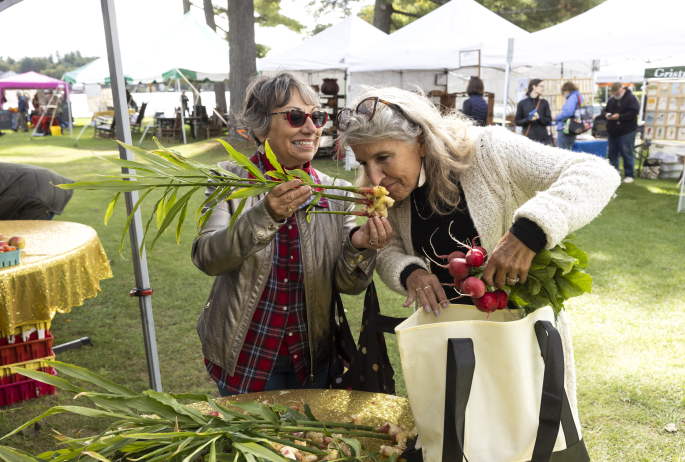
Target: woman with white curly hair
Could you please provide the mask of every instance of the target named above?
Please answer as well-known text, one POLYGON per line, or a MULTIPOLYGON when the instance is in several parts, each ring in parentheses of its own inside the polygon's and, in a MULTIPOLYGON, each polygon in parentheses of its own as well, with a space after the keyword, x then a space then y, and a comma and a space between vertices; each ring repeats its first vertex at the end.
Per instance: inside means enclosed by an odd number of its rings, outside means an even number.
MULTIPOLYGON (((543 248, 552 248, 570 233, 589 223, 606 206, 620 183, 620 177, 607 162, 591 155, 566 151, 537 143, 499 127, 477 127, 457 112, 442 114, 424 94, 390 87, 364 87, 363 95, 349 108, 342 110, 338 120, 340 150, 350 146, 361 166, 360 184, 384 186, 396 203, 387 213, 394 232, 389 244, 378 253, 376 269, 384 283, 395 292, 407 295, 404 306, 408 307, 417 299, 427 313, 439 314, 457 294, 442 284, 454 282, 447 270, 431 263, 439 255, 446 255, 459 249, 452 237, 462 242, 469 242, 478 236, 488 236, 481 241, 489 256, 483 277, 486 284, 500 288, 525 281, 534 255, 543 248)), ((563 310, 557 321, 567 355, 567 386, 575 406, 575 389, 571 342, 563 310)), ((469 298, 462 298, 459 303, 472 303, 469 298)))

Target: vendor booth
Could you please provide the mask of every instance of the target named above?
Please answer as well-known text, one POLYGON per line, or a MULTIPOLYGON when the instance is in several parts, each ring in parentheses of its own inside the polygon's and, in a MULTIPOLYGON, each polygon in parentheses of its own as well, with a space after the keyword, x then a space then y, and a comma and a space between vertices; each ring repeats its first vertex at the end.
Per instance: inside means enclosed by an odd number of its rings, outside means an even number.
MULTIPOLYGON (((48 89, 57 92, 63 93, 68 104, 68 112, 70 132, 72 131, 72 127, 71 106, 69 100, 69 89, 66 82, 44 75, 31 71, 25 73, 10 76, 0 79, 0 94, 5 94, 6 91, 11 90, 34 89, 48 89)), ((53 116, 56 111, 53 110, 49 113, 44 115, 51 118, 54 124, 54 118, 53 116)), ((42 116, 40 122, 42 124, 42 116)))

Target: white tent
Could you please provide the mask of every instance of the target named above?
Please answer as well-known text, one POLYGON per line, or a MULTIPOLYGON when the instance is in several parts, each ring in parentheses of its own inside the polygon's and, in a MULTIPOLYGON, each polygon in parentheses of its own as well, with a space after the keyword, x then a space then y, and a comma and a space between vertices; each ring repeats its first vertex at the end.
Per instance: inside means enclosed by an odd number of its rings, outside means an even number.
MULTIPOLYGON (((229 55, 228 42, 220 37, 209 26, 196 19, 190 12, 185 14, 181 20, 163 36, 158 39, 154 51, 146 50, 143 57, 134 55, 124 60, 123 64, 126 83, 142 83, 161 82, 169 78, 176 79, 180 77, 178 70, 190 80, 203 80, 222 81, 228 78, 229 68, 229 55)), ((100 58, 88 64, 65 74, 64 79, 72 83, 95 84, 109 84, 109 66, 106 58, 100 58)))
POLYGON ((576 60, 599 59, 603 60, 602 64, 614 64, 629 60, 652 67, 647 61, 685 56, 685 37, 682 33, 682 21, 685 16, 685 2, 674 0, 608 0, 584 13, 557 25, 516 40, 514 55, 514 63, 532 64, 562 58, 566 61, 576 60))
POLYGON ((328 28, 299 45, 291 49, 276 55, 263 58, 258 61, 259 71, 274 71, 282 69, 311 72, 333 70, 346 70, 348 66, 347 62, 350 54, 360 52, 388 36, 383 32, 353 14, 334 26, 328 28))
POLYGON ((453 69, 472 65, 473 57, 478 61, 478 53, 469 55, 462 53, 470 51, 480 51, 480 66, 503 66, 506 60, 507 39, 511 37, 524 37, 531 34, 494 13, 473 0, 452 0, 434 11, 395 32, 366 51, 350 57, 349 68, 351 72, 394 70, 453 69), (467 58, 471 59, 469 63, 463 62, 467 58))

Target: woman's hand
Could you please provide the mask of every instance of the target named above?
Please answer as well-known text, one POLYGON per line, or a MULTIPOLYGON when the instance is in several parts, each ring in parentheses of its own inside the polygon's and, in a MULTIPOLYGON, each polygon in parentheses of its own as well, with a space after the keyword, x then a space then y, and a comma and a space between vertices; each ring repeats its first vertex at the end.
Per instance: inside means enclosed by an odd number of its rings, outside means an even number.
POLYGON ((392 227, 386 218, 372 217, 352 235, 351 244, 358 249, 380 249, 389 243, 393 233, 392 227))
POLYGON ((312 191, 309 186, 298 187, 302 182, 298 179, 294 179, 283 183, 273 188, 265 197, 265 207, 275 221, 282 221, 292 216, 295 211, 311 197, 312 191))
POLYGON ((536 112, 532 117, 531 120, 539 120, 540 116, 539 113, 536 112))
POLYGON ((491 286, 495 286, 501 289, 506 285, 512 285, 518 282, 525 283, 532 261, 536 254, 526 246, 515 236, 508 231, 500 240, 490 256, 484 270, 483 277, 484 282, 491 286))
POLYGON ((405 307, 409 306, 418 298, 426 313, 434 312, 435 316, 439 316, 441 307, 444 309, 450 305, 442 285, 436 275, 430 273, 424 269, 417 269, 409 275, 406 282, 408 294, 407 298, 403 305, 405 307))

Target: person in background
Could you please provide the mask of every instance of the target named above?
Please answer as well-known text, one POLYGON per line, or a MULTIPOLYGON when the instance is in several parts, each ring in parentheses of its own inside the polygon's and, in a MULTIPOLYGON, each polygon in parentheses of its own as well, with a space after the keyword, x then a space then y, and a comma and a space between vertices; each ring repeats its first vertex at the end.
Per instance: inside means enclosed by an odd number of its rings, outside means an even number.
POLYGON ((577 134, 566 134, 562 131, 566 120, 574 116, 576 110, 579 108, 583 101, 578 89, 574 83, 569 81, 563 84, 562 89, 562 93, 566 100, 566 101, 562 107, 560 114, 556 116, 557 128, 557 147, 570 150, 575 142, 577 134))
POLYGON ((545 86, 541 79, 531 79, 528 86, 527 97, 518 103, 515 121, 516 125, 523 127, 524 135, 530 139, 548 145, 552 143, 547 128, 550 124, 552 120, 549 103, 540 96, 544 94, 545 86))
POLYGON ((188 115, 190 115, 189 110, 188 104, 189 100, 185 93, 185 91, 182 91, 181 97, 182 105, 182 110, 185 114, 186 111, 188 111, 188 115))
POLYGON ((32 100, 32 104, 34 109, 31 113, 30 116, 36 115, 40 115, 40 101, 38 95, 38 91, 42 90, 38 90, 34 95, 33 99, 32 100))
POLYGON ((486 126, 487 122, 488 105, 483 97, 484 89, 483 81, 479 77, 473 76, 469 82, 466 92, 470 97, 464 102, 462 112, 474 121, 477 126, 486 126))
POLYGON ((17 125, 14 129, 15 132, 23 127, 22 132, 28 132, 27 122, 28 102, 27 97, 22 96, 20 92, 16 93, 18 99, 17 118, 17 125))
POLYGON ((606 114, 608 137, 608 156, 610 164, 619 171, 619 158, 622 157, 625 176, 623 182, 631 184, 634 180, 634 164, 635 158, 633 153, 637 126, 637 120, 640 108, 640 104, 636 96, 620 82, 615 82, 611 87, 611 97, 606 104, 606 114))

